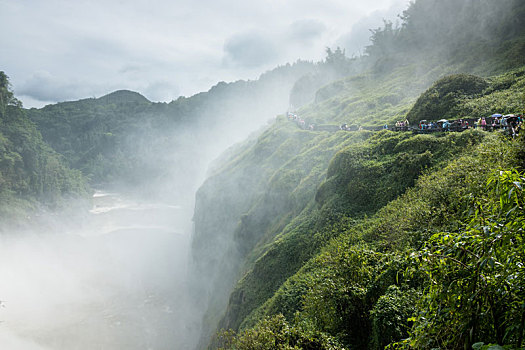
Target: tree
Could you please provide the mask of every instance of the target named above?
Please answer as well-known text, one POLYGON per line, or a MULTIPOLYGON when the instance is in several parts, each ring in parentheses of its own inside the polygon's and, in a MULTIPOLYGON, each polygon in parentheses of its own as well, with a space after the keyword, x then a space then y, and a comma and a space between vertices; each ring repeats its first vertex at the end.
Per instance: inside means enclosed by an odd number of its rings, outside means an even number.
POLYGON ((384 20, 384 26, 379 28, 373 29, 370 30, 371 34, 370 40, 372 44, 365 48, 365 52, 369 55, 378 58, 390 55, 396 50, 398 45, 396 39, 399 32, 399 28, 394 28, 393 23, 389 21, 384 20))
POLYGON ((7 75, 2 71, 0 71, 0 117, 3 117, 5 115, 7 106, 12 106, 21 107, 22 105, 20 101, 15 98, 10 86, 9 79, 7 75))
POLYGON ((346 57, 345 50, 337 47, 333 52, 331 48, 327 47, 325 51, 326 53, 326 57, 324 62, 324 67, 331 71, 335 74, 334 78, 339 78, 347 76, 351 71, 351 67, 353 60, 346 57))
POLYGON ((413 319, 415 323, 410 345, 416 348, 461 348, 470 349, 473 344, 481 342, 513 345, 520 348, 523 344, 525 317, 525 177, 515 170, 505 170, 491 176, 486 185, 489 195, 475 203, 473 213, 464 230, 457 232, 435 234, 420 255, 421 267, 428 275, 429 281, 425 296, 421 302, 418 317, 413 319))
POLYGON ((277 315, 263 320, 262 320, 253 328, 242 331, 236 334, 232 331, 226 331, 219 334, 220 341, 219 350, 293 350, 297 349, 314 350, 345 350, 335 339, 312 328, 312 325, 304 322, 296 322, 296 324, 291 324, 286 321, 283 315, 277 315))

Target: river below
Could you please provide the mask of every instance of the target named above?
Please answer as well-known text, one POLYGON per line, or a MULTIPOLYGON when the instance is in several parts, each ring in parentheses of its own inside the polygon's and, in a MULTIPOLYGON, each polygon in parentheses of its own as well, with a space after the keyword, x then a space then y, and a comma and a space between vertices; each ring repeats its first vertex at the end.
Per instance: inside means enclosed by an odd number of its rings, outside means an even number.
POLYGON ((192 322, 192 312, 187 305, 186 276, 191 226, 189 209, 170 203, 141 200, 125 194, 97 191, 93 197, 93 207, 79 223, 73 221, 42 233, 37 227, 33 232, 9 235, 0 239, 0 345, 2 349, 30 350, 55 349, 63 350, 150 349, 190 349, 196 336, 196 327, 192 322))

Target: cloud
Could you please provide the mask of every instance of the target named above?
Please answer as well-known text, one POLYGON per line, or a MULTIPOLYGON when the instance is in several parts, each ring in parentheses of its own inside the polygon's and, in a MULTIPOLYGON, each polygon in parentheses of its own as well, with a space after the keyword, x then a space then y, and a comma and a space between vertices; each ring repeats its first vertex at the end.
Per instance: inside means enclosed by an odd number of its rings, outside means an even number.
POLYGON ((289 36, 291 40, 298 41, 304 43, 309 43, 314 40, 320 37, 327 29, 324 23, 318 20, 314 19, 304 19, 293 22, 290 26, 289 31, 289 36))
POLYGON ((29 340, 20 337, 6 329, 3 326, 0 330, 0 343, 4 349, 30 350, 45 350, 47 349, 29 340))
POLYGON ((188 96, 208 89, 219 81, 231 81, 241 79, 253 79, 274 66, 299 59, 318 60, 323 59, 325 47, 343 46, 350 54, 367 44, 369 35, 368 29, 380 27, 386 9, 401 2, 405 6, 409 0, 331 0, 299 0, 279 1, 257 0, 242 2, 234 0, 201 1, 135 0, 108 0, 76 1, 52 0, 41 2, 30 0, 0 0, 0 30, 10 35, 0 36, 0 68, 9 75, 16 94, 25 93, 24 104, 40 100, 53 102, 101 95, 119 89, 145 89, 137 91, 153 98, 172 95, 166 82, 171 83, 178 93, 188 96), (368 17, 352 27, 363 15, 368 17))
POLYGON ((180 90, 177 85, 171 82, 164 80, 159 80, 147 85, 143 90, 145 97, 152 101, 171 101, 177 99, 180 95, 180 90))
POLYGON ((369 15, 362 17, 352 25, 351 31, 344 34, 336 41, 338 45, 345 48, 348 55, 357 54, 355 55, 363 54, 366 46, 370 44, 371 29, 375 29, 383 26, 383 20, 388 20, 395 23, 397 19, 397 15, 401 14, 406 7, 408 2, 407 0, 395 0, 390 3, 388 8, 374 11, 369 14, 369 15))
MULTIPOLYGON (((17 86, 15 90, 15 95, 23 97, 24 106, 31 107, 38 104, 34 102, 49 103, 59 101, 75 100, 93 97, 99 97, 116 90, 130 88, 123 81, 117 83, 104 81, 101 83, 87 78, 82 80, 75 77, 71 78, 63 78, 48 71, 42 70, 36 72, 25 81, 17 86), (25 103, 26 97, 30 104, 25 103)), ((131 88, 136 88, 139 86, 133 86, 131 88)))
POLYGON ((47 71, 36 71, 26 82, 19 85, 15 92, 18 94, 30 97, 35 100, 44 101, 63 100, 76 99, 82 97, 86 97, 87 89, 86 85, 76 81, 64 81, 47 71))
POLYGON ((367 17, 360 20, 352 27, 351 31, 343 35, 338 41, 340 46, 344 47, 349 55, 357 55, 364 54, 364 50, 366 46, 370 45, 370 38, 371 34, 370 29, 374 29, 378 27, 382 24, 382 16, 373 15, 367 17))
POLYGON ((262 66, 276 61, 279 55, 277 46, 272 39, 258 32, 252 32, 246 33, 237 34, 227 39, 224 45, 224 63, 228 66, 237 66, 245 68, 252 68, 262 66))

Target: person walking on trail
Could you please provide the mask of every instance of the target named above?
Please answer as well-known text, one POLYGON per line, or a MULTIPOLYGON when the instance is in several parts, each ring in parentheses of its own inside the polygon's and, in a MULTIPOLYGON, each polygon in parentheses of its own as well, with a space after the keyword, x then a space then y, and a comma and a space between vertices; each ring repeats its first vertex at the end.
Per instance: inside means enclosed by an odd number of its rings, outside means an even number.
POLYGON ((502 118, 501 123, 500 123, 502 128, 503 128, 504 131, 508 130, 507 129, 508 123, 507 118, 503 117, 502 118))

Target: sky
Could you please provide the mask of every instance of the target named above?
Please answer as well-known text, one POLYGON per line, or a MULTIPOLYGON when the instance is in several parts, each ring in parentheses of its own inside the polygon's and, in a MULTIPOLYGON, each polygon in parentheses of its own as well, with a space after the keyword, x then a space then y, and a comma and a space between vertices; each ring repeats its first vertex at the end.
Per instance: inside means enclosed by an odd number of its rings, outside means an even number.
POLYGON ((408 4, 407 0, 122 0, 0 0, 0 70, 8 74, 15 96, 23 102, 24 107, 40 107, 52 103, 101 96, 116 90, 127 89, 139 92, 150 100, 168 102, 182 96, 190 96, 209 89, 219 81, 231 82, 241 79, 257 79, 262 73, 283 64, 303 60, 318 61, 324 59, 326 47, 335 48, 339 46, 345 49, 347 56, 362 54, 370 36, 369 29, 381 27, 384 18, 394 22, 408 4))

